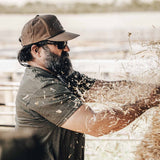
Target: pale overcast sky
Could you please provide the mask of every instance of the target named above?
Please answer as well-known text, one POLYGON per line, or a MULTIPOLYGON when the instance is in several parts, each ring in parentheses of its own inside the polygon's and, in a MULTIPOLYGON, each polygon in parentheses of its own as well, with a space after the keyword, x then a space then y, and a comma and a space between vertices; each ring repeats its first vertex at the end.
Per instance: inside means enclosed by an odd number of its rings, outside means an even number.
MULTIPOLYGON (((45 2, 53 2, 57 3, 66 2, 66 3, 73 2, 95 2, 102 3, 107 2, 109 3, 115 0, 45 0, 45 2)), ((44 2, 44 0, 0 0, 0 3, 7 4, 14 4, 21 5, 25 3, 26 2, 32 2, 39 1, 44 2)), ((117 0, 118 3, 124 3, 124 2, 128 3, 132 0, 117 0)), ((140 0, 142 1, 147 2, 151 2, 154 0, 140 0)))
MULTIPOLYGON (((65 3, 74 2, 97 2, 102 3, 107 2, 111 2, 114 0, 45 0, 45 2, 53 2, 58 3, 67 2, 65 3)), ((39 1, 44 2, 44 0, 0 0, 0 3, 4 3, 5 5, 5 3, 10 4, 24 4, 26 2, 32 2, 39 1)), ((123 1, 124 1, 124 0, 120 0, 123 1)), ((126 1, 128 0, 125 0, 126 1)))

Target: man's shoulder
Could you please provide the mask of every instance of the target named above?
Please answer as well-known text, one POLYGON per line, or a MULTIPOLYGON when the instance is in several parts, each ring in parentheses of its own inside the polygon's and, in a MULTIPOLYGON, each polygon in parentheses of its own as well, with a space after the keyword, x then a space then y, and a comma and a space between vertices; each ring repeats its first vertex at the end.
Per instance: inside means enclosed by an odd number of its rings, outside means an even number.
POLYGON ((64 80, 59 77, 59 76, 49 73, 49 72, 44 70, 40 68, 31 67, 29 73, 30 71, 29 78, 30 80, 31 78, 31 82, 35 85, 37 91, 45 91, 49 93, 49 91, 53 92, 53 90, 55 90, 59 92, 62 92, 68 90, 67 85, 64 80))
POLYGON ((47 91, 51 89, 51 88, 58 89, 65 88, 66 84, 61 81, 58 77, 51 74, 38 68, 33 68, 27 68, 23 77, 21 81, 21 83, 19 89, 20 94, 33 94, 38 91, 41 90, 45 90, 47 91))
POLYGON ((53 76, 42 74, 44 72, 33 70, 27 70, 25 73, 20 85, 17 95, 17 100, 28 100, 25 102, 28 102, 30 98, 41 97, 49 96, 51 95, 55 96, 60 95, 66 93, 70 92, 69 91, 65 83, 62 82, 58 77, 54 76, 53 76), (26 97, 28 98, 23 98, 26 97), (37 73, 34 73, 35 72, 37 73))
POLYGON ((29 67, 28 69, 27 67, 24 75, 23 81, 29 80, 33 82, 31 83, 35 83, 35 85, 38 84, 38 86, 42 86, 43 87, 44 85, 55 84, 61 84, 61 82, 59 78, 55 75, 50 73, 47 71, 37 67, 29 67))

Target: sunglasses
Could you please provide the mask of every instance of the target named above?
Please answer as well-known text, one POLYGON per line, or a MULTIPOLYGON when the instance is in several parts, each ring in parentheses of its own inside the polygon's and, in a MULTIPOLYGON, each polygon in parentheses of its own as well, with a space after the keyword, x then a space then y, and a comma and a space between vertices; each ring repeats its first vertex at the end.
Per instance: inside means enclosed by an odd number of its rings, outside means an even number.
POLYGON ((59 50, 60 49, 64 49, 67 45, 67 41, 47 41, 47 44, 52 44, 57 46, 59 50))

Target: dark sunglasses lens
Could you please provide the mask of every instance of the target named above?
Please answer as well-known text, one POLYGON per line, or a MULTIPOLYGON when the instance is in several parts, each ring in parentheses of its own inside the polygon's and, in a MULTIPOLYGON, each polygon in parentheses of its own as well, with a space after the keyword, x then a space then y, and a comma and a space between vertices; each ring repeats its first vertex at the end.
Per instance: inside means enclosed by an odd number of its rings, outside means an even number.
POLYGON ((59 42, 57 43, 58 49, 64 49, 66 47, 67 43, 68 42, 59 42))

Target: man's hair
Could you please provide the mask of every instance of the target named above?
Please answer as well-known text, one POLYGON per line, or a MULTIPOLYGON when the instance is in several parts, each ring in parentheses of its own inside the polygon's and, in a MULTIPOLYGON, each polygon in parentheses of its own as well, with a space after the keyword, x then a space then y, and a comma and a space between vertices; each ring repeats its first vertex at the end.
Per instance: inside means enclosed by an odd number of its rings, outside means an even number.
POLYGON ((31 53, 31 49, 32 45, 37 45, 37 47, 42 47, 47 44, 47 40, 46 40, 44 41, 43 41, 32 44, 24 46, 22 48, 18 53, 17 60, 18 58, 19 63, 23 66, 27 66, 27 64, 25 64, 29 61, 32 61, 33 59, 33 57, 31 53))
POLYGON ((33 60, 33 57, 31 53, 31 46, 33 45, 30 45, 26 46, 22 47, 22 48, 19 52, 17 58, 20 64, 24 66, 26 62, 33 60))

